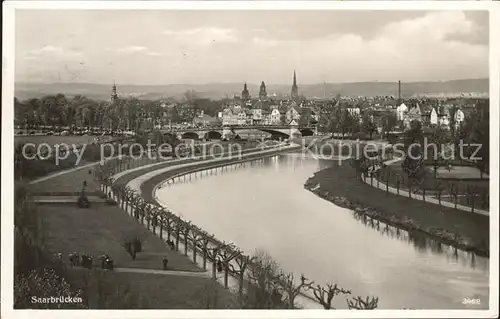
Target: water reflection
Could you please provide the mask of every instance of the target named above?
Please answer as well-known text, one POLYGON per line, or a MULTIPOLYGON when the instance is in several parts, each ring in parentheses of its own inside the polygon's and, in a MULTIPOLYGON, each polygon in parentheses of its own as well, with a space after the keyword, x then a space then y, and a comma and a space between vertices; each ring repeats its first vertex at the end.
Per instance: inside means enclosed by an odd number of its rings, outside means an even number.
MULTIPOLYGON (((421 232, 415 231, 408 231, 388 224, 366 215, 353 212, 353 217, 358 221, 364 225, 380 232, 382 235, 397 239, 412 245, 417 252, 422 253, 433 252, 431 253, 443 255, 448 259, 459 263, 464 266, 468 266, 472 268, 476 268, 476 253, 465 251, 431 238, 421 232)), ((481 270, 486 271, 488 268, 486 263, 481 263, 479 266, 481 270)))
MULTIPOLYGON (((315 172, 331 165, 332 161, 320 161, 287 155, 274 157, 252 162, 200 172, 186 180, 182 178, 171 187, 160 188, 157 197, 175 211, 180 212, 196 224, 224 240, 233 242, 249 253, 258 248, 265 248, 286 270, 299 274, 303 272, 317 282, 322 283, 332 280, 360 295, 376 295, 380 297, 380 308, 464 309, 461 300, 465 297, 483 299, 481 308, 487 307, 488 293, 488 259, 446 245, 415 231, 410 232, 336 206, 303 189, 304 181, 315 172)), ((343 300, 337 307, 346 307, 343 300)))
MULTIPOLYGON (((353 211, 352 214, 355 220, 370 228, 379 231, 382 235, 402 241, 412 245, 417 252, 422 253, 432 252, 432 253, 445 255, 447 259, 475 268, 476 266, 475 253, 464 251, 431 238, 420 232, 416 231, 408 231, 385 223, 364 214, 359 214, 353 211)), ((194 183, 198 179, 204 179, 216 175, 237 174, 239 170, 245 170, 265 166, 273 167, 275 171, 284 170, 292 165, 294 173, 298 169, 302 168, 306 165, 301 154, 286 154, 288 155, 271 157, 233 165, 215 168, 193 173, 182 177, 175 183, 194 183)), ((331 165, 332 164, 324 161, 318 161, 318 171, 331 165)), ((483 270, 487 269, 487 264, 481 264, 483 270)))

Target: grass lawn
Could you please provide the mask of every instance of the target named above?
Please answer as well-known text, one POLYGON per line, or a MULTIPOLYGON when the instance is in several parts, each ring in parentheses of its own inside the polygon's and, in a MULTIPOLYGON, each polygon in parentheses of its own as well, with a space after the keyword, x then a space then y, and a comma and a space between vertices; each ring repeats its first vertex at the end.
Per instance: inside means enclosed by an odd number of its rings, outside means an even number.
POLYGON ((87 181, 87 192, 94 192, 100 190, 99 184, 94 180, 93 174, 89 174, 89 170, 93 170, 91 168, 74 171, 70 173, 64 174, 30 185, 30 189, 32 193, 49 192, 78 192, 82 190, 83 181, 87 181))
MULTIPOLYGON (((421 193, 421 189, 425 189, 427 194, 436 198, 438 197, 438 184, 441 188, 442 200, 468 206, 472 206, 472 196, 467 196, 467 187, 476 187, 476 193, 474 196, 474 207, 485 210, 489 210, 489 198, 484 195, 489 195, 489 179, 473 179, 478 173, 477 168, 471 167, 465 167, 455 167, 450 171, 444 168, 438 170, 437 179, 434 175, 433 168, 426 167, 426 173, 421 183, 412 186, 412 193, 415 191, 421 193), (450 195, 452 185, 457 188, 459 196, 455 199, 455 197, 450 195)), ((381 170, 381 181, 385 183, 388 179, 390 186, 397 187, 397 173, 400 177, 400 181, 399 188, 408 191, 408 185, 407 176, 401 166, 401 162, 395 162, 381 170)))
POLYGON ((76 268, 71 272, 72 282, 83 283, 82 279, 91 274, 95 279, 90 281, 90 296, 86 299, 90 301, 90 308, 95 308, 118 309, 117 304, 121 305, 126 304, 128 309, 204 309, 207 297, 212 294, 217 295, 217 304, 211 308, 225 309, 223 308, 234 308, 234 297, 231 293, 212 281, 208 278, 199 277, 177 276, 146 274, 103 272, 92 271, 76 268), (105 306, 100 305, 95 301, 98 287, 95 277, 100 279, 99 281, 103 284, 107 302, 105 306), (131 296, 131 302, 123 302, 123 300, 128 301, 126 290, 131 296))
MULTIPOLYGON (((155 235, 116 206, 95 203, 90 209, 82 209, 72 205, 38 205, 37 208, 41 221, 43 232, 48 250, 52 252, 62 252, 66 261, 69 253, 75 252, 82 253, 87 253, 95 257, 107 253, 113 258, 116 267, 133 268, 162 269, 162 261, 165 256, 169 259, 169 270, 202 271, 187 258, 171 250, 155 235), (124 237, 133 234, 140 234, 146 236, 143 245, 143 252, 138 253, 135 262, 122 246, 124 237)), ((96 266, 99 262, 95 260, 96 266)))

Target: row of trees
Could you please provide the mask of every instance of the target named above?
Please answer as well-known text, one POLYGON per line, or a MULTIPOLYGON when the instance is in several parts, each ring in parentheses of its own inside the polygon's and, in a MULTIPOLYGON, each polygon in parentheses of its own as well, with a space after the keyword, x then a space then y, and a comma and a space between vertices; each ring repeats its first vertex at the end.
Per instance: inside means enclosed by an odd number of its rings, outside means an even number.
POLYGON ((28 127, 51 126, 103 127, 116 128, 129 128, 135 130, 140 126, 143 119, 148 119, 154 124, 171 121, 173 123, 192 122, 193 118, 202 111, 206 114, 216 117, 222 106, 221 102, 197 97, 195 93, 187 92, 183 100, 177 102, 170 99, 165 101, 159 100, 140 100, 134 97, 119 99, 114 102, 94 100, 80 95, 69 98, 62 94, 50 95, 40 98, 34 98, 23 101, 14 98, 15 124, 20 125, 28 125, 28 127))
MULTIPOLYGON (((122 209, 132 212, 133 217, 159 237, 165 240, 172 240, 176 250, 179 250, 179 243, 183 243, 184 249, 183 254, 188 256, 188 249, 192 251, 192 257, 195 263, 200 257, 205 270, 209 261, 212 265, 212 279, 216 280, 217 266, 217 261, 222 262, 224 274, 224 287, 228 288, 228 280, 229 274, 239 279, 238 298, 241 307, 256 309, 271 309, 276 308, 293 309, 297 307, 296 298, 307 291, 312 291, 315 299, 326 309, 333 309, 332 302, 337 295, 350 295, 351 291, 340 288, 337 284, 318 285, 303 276, 295 278, 293 274, 283 271, 275 261, 267 254, 260 252, 252 256, 247 255, 234 245, 217 240, 214 235, 208 233, 164 208, 148 203, 133 190, 124 185, 114 183, 110 175, 122 166, 117 159, 111 167, 100 167, 94 171, 95 177, 101 184, 105 193, 112 191, 117 198, 122 209)), ((358 296, 347 301, 347 306, 351 309, 375 309, 378 304, 378 298, 362 298, 358 296)))
POLYGON ((378 131, 379 124, 385 133, 387 133, 395 129, 399 123, 395 114, 389 114, 378 121, 377 120, 372 112, 367 111, 362 114, 355 113, 342 108, 334 108, 331 112, 320 119, 320 125, 328 131, 334 133, 340 133, 343 138, 346 134, 350 135, 358 133, 363 133, 367 139, 371 140, 378 131))

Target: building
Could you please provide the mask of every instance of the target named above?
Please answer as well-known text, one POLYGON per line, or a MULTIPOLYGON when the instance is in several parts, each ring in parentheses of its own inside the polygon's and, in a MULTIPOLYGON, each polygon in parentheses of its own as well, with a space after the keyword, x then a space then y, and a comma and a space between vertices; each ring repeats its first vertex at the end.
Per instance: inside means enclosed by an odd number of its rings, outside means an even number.
POLYGON ((237 125, 239 126, 246 125, 247 123, 247 116, 245 110, 240 109, 236 112, 237 114, 237 125))
POLYGON ((403 121, 406 113, 408 112, 408 107, 403 103, 401 103, 396 109, 396 113, 398 121, 403 121))
POLYGON ((217 126, 220 124, 220 120, 206 114, 201 113, 201 114, 194 119, 193 122, 194 125, 200 127, 210 127, 217 126))
POLYGON ((441 106, 439 107, 438 116, 438 122, 440 126, 449 127, 450 114, 449 109, 447 106, 441 106))
POLYGON ((117 90, 115 82, 114 81, 112 88, 112 92, 110 98, 110 102, 113 104, 115 104, 118 100, 117 90))
POLYGON ((298 122, 300 119, 300 114, 295 107, 292 106, 288 108, 285 114, 286 122, 289 123, 293 120, 295 120, 298 124, 298 122))
POLYGON ((411 122, 413 121, 417 121, 422 122, 422 115, 420 107, 417 105, 416 105, 409 109, 409 111, 404 115, 404 119, 403 119, 405 127, 410 128, 411 122))
POLYGON ((297 101, 299 98, 298 88, 296 78, 296 73, 294 69, 293 82, 291 90, 291 99, 295 101, 297 101))
POLYGON ((249 91, 247 87, 247 83, 245 82, 243 90, 241 94, 241 97, 242 101, 246 103, 247 101, 251 100, 251 97, 249 91))
POLYGON ((458 107, 455 111, 454 116, 454 122, 456 127, 460 126, 463 122, 465 119, 465 115, 463 111, 459 108, 458 107))
POLYGON ((429 123, 431 125, 438 125, 439 121, 437 113, 435 109, 436 108, 432 108, 432 110, 430 114, 430 118, 429 123))
POLYGON ((279 109, 274 107, 270 113, 270 125, 280 125, 282 124, 281 117, 281 113, 279 109))
POLYGON ((225 126, 231 126, 238 125, 238 116, 230 108, 226 108, 222 113, 222 124, 225 126))
POLYGON ((265 81, 262 81, 260 87, 259 96, 259 100, 262 101, 267 99, 267 95, 266 86, 264 82, 265 81))

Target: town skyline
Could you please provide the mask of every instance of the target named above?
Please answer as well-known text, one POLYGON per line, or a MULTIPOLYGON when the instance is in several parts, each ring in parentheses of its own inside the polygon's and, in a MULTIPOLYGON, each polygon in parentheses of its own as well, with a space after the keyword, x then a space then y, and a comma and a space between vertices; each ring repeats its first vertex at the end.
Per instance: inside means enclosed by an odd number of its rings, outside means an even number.
POLYGON ((116 80, 121 84, 147 85, 227 83, 243 83, 290 84, 294 69, 297 73, 298 85, 326 83, 446 81, 451 79, 488 78, 488 12, 456 11, 223 11, 82 11, 23 10, 16 13, 16 82, 55 83, 90 83, 109 84, 116 80))

